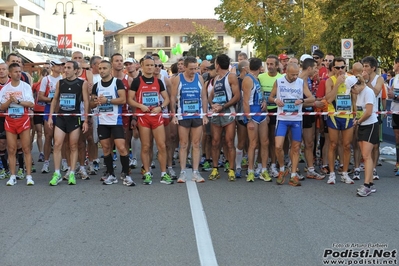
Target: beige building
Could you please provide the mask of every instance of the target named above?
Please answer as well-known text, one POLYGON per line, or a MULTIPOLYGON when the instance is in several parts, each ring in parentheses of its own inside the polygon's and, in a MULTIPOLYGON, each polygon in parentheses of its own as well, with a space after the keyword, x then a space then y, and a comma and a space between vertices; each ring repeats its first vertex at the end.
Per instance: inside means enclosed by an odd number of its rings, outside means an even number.
POLYGON ((253 55, 253 44, 249 44, 242 47, 241 40, 228 36, 224 28, 224 24, 215 19, 150 19, 138 24, 128 22, 128 26, 118 31, 106 33, 104 41, 104 55, 108 57, 116 52, 120 53, 125 57, 132 57, 136 59, 140 59, 145 55, 155 53, 162 49, 169 58, 167 65, 171 64, 177 61, 182 55, 172 55, 172 49, 176 44, 180 43, 184 51, 188 51, 192 47, 187 42, 187 33, 191 32, 195 32, 194 24, 200 25, 204 26, 215 33, 214 38, 224 43, 223 46, 227 48, 226 52, 233 61, 237 61, 237 55, 241 52, 247 53, 249 57, 253 55))

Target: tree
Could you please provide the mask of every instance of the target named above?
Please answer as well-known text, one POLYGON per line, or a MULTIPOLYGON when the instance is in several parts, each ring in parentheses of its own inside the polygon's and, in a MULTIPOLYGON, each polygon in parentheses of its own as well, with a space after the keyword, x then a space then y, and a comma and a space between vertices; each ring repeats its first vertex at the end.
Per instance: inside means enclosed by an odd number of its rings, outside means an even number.
POLYGON ((328 26, 321 36, 326 44, 328 50, 337 55, 341 55, 341 39, 346 38, 353 38, 354 44, 354 54, 355 60, 359 60, 366 56, 372 55, 378 59, 381 63, 386 65, 392 63, 394 57, 398 54, 399 42, 399 26, 396 8, 399 6, 396 0, 368 0, 362 1, 349 0, 345 1, 328 1, 321 7, 321 11, 326 20, 328 18, 328 26))
POLYGON ((215 33, 204 26, 194 23, 195 32, 190 33, 186 33, 188 38, 188 44, 192 45, 188 52, 188 55, 193 56, 197 56, 202 59, 206 59, 206 55, 212 55, 214 59, 218 54, 225 53, 227 48, 222 46, 224 45, 215 38, 215 33))

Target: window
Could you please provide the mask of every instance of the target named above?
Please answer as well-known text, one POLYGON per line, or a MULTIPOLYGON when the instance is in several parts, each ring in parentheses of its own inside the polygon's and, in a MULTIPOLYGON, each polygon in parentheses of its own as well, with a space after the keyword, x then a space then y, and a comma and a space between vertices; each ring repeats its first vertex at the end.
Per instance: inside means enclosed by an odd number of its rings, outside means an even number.
POLYGON ((236 39, 235 37, 235 41, 236 43, 240 43, 241 42, 241 38, 237 37, 236 39))
POLYGON ((129 52, 129 57, 131 58, 135 58, 135 52, 129 52))
POLYGON ((134 44, 135 42, 135 37, 129 37, 128 40, 129 45, 130 44, 134 44))
POLYGON ((238 62, 238 55, 242 52, 240 51, 235 51, 235 62, 238 62))
POLYGON ((222 44, 224 44, 224 37, 222 36, 218 36, 218 41, 222 44))
POLYGON ((170 47, 171 46, 170 43, 170 36, 165 36, 165 43, 164 47, 170 47))
POLYGON ((188 41, 188 37, 186 36, 181 36, 180 39, 180 43, 187 43, 188 41))
POLYGON ((152 36, 147 36, 147 46, 148 48, 153 47, 152 38, 152 36))

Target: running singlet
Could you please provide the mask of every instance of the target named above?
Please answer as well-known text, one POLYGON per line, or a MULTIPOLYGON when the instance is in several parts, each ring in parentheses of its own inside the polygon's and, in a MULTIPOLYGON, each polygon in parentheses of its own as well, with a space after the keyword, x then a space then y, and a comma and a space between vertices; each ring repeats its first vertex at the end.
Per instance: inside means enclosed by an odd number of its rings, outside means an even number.
POLYGON ((302 108, 302 104, 298 105, 295 105, 295 101, 298 99, 302 99, 303 95, 303 79, 298 78, 293 82, 290 83, 285 77, 280 77, 282 78, 277 79, 277 93, 276 98, 281 100, 285 105, 282 107, 278 107, 278 113, 287 113, 296 112, 299 114, 289 115, 277 115, 277 120, 284 121, 302 121, 302 114, 300 113, 302 108))
POLYGON ((130 107, 127 102, 128 97, 129 85, 128 80, 129 76, 127 75, 126 74, 122 80, 121 80, 124 86, 126 94, 126 104, 122 105, 122 113, 131 113, 132 111, 130 107))
MULTIPOLYGON (((391 86, 393 90, 394 95, 399 95, 399 74, 396 74, 394 78, 391 79, 392 84, 391 86)), ((395 99, 397 100, 392 100, 391 105, 391 111, 399 111, 399 99, 395 99)))
MULTIPOLYGON (((162 82, 158 79, 153 77, 147 78, 140 76, 134 80, 132 84, 132 90, 136 91, 136 100, 137 102, 146 106, 150 109, 160 106, 160 93, 165 90, 162 82)), ((140 108, 136 108, 136 113, 144 113, 140 108)))
POLYGON ((261 86, 262 92, 263 90, 264 95, 263 95, 267 102, 267 109, 269 110, 278 108, 277 107, 277 105, 273 102, 274 103, 269 103, 268 100, 269 97, 274 85, 275 81, 279 78, 283 77, 283 75, 279 73, 278 72, 276 76, 269 76, 269 74, 267 73, 261 73, 263 74, 259 74, 258 77, 261 86))
MULTIPOLYGON (((215 78, 214 86, 213 91, 214 89, 214 94, 213 101, 211 102, 218 104, 223 105, 230 101, 233 97, 231 88, 228 79, 230 72, 227 72, 223 77, 217 80, 215 78)), ((236 112, 234 106, 229 106, 231 107, 226 108, 221 112, 225 113, 232 113, 236 112)))
POLYGON ((59 113, 80 113, 80 105, 83 100, 82 92, 84 80, 77 78, 72 81, 65 79, 60 80, 59 83, 60 100, 59 107, 60 105, 59 113))
MULTIPOLYGON (((98 106, 98 111, 100 114, 98 121, 99 125, 122 125, 122 105, 118 105, 105 103, 98 106)), ((102 95, 108 99, 115 99, 119 97, 118 90, 124 90, 125 92, 125 87, 122 81, 116 78, 112 78, 110 81, 106 82, 101 81, 97 83, 93 86, 92 93, 97 96, 102 95)))
POLYGON ((199 75, 197 74, 194 75, 194 79, 191 83, 185 79, 183 73, 179 73, 180 82, 178 88, 177 98, 178 104, 177 115, 178 113, 178 119, 180 120, 184 119, 201 118, 200 116, 182 116, 183 113, 198 113, 202 114, 202 108, 201 93, 202 87, 199 79, 199 75))
MULTIPOLYGON (((352 112, 352 105, 351 96, 350 94, 346 95, 346 87, 345 83, 343 83, 338 87, 338 91, 335 100, 331 103, 328 104, 328 112, 334 112, 338 111, 347 112, 352 112)), ((353 114, 347 114, 343 115, 330 115, 330 117, 334 117, 334 116, 342 118, 352 118, 353 114)), ((331 79, 333 82, 333 86, 335 85, 337 80, 336 76, 332 76, 331 79)))
MULTIPOLYGON (((12 93, 16 99, 22 101, 27 101, 34 102, 32 91, 30 85, 24 82, 20 82, 18 86, 14 87, 9 83, 2 88, 0 92, 0 99, 1 103, 6 103, 9 99, 12 93)), ((9 115, 6 117, 6 121, 12 122, 16 119, 24 119, 28 118, 28 108, 16 103, 12 102, 9 107, 7 111, 9 115)))
MULTIPOLYGON (((10 81, 11 83, 11 79, 9 77, 8 80, 3 84, 0 83, 0 91, 1 91, 3 87, 7 85, 10 81)), ((0 120, 1 118, 3 123, 5 118, 4 116, 0 116, 0 120)), ((5 113, 6 111, 7 110, 2 111, 1 109, 0 112, 1 113, 5 113)))
POLYGON ((259 82, 255 77, 250 74, 246 74, 246 76, 251 78, 253 82, 253 86, 251 90, 249 101, 249 104, 251 108, 251 112, 260 112, 263 99, 263 95, 261 90, 261 86, 259 82))
MULTIPOLYGON (((48 97, 49 98, 53 98, 56 89, 56 85, 58 82, 58 81, 62 79, 62 76, 60 74, 58 77, 54 77, 50 75, 49 75, 42 79, 39 92, 44 92, 44 96, 48 97)), ((45 103, 44 113, 48 114, 50 110, 51 102, 49 103, 45 103)))

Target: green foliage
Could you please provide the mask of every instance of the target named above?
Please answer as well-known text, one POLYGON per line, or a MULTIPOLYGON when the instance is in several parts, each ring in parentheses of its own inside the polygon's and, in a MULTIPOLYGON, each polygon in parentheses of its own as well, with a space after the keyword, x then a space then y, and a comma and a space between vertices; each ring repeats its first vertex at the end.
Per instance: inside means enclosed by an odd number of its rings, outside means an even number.
POLYGON ((187 42, 191 45, 191 47, 188 52, 188 55, 193 56, 199 56, 203 61, 206 57, 206 55, 212 55, 214 59, 218 54, 225 53, 227 48, 222 46, 224 45, 218 41, 215 37, 215 33, 204 26, 194 23, 195 32, 190 33, 186 33, 188 38, 187 42))

